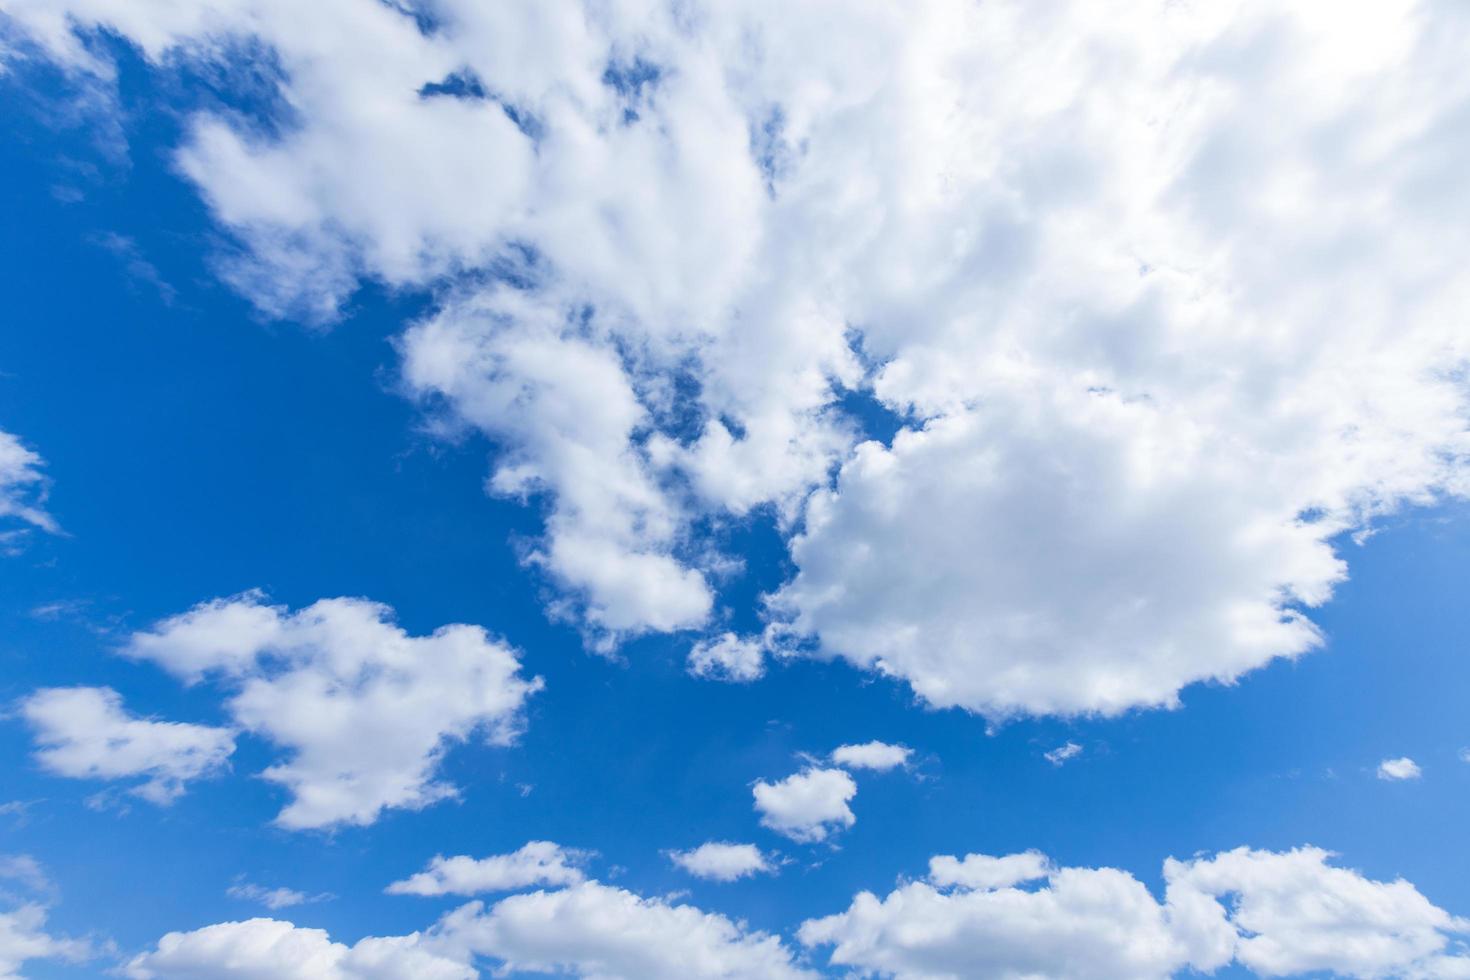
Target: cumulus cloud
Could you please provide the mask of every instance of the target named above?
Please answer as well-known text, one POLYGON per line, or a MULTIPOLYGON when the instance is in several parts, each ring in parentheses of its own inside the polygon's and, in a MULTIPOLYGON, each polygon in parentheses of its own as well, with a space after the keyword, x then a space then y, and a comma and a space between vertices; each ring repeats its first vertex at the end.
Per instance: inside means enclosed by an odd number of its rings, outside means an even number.
POLYGON ((1392 759, 1384 759, 1377 768, 1377 779, 1388 781, 1399 781, 1414 780, 1421 777, 1422 771, 1419 765, 1409 757, 1401 757, 1392 759))
POLYGON ((688 671, 695 676, 742 683, 757 680, 764 674, 764 645, 762 641, 744 638, 728 632, 716 637, 697 642, 688 656, 688 671))
POLYGON ((599 980, 742 980, 806 980, 816 975, 795 965, 791 951, 775 936, 749 930, 724 916, 661 900, 641 897, 625 890, 589 881, 562 890, 535 892, 507 897, 488 909, 475 902, 448 915, 439 926, 449 943, 497 960, 507 972, 567 973, 599 980))
POLYGON ((1084 980, 1122 976, 1163 979, 1187 969, 1210 973, 1234 961, 1263 976, 1326 972, 1347 977, 1443 977, 1468 975, 1470 959, 1449 951, 1451 937, 1465 933, 1470 924, 1434 906, 1406 881, 1378 882, 1328 863, 1329 853, 1309 847, 1282 853, 1239 849, 1204 859, 1165 862, 1163 902, 1128 872, 1107 868, 1057 868, 1037 851, 1005 856, 934 857, 928 880, 903 884, 884 898, 861 892, 844 913, 804 922, 798 936, 808 946, 831 946, 830 963, 905 980, 940 980, 976 976, 1015 978, 1038 976, 1084 980))
MULTIPOLYGON (((14 519, 36 528, 54 533, 60 530, 54 518, 43 508, 45 479, 41 469, 43 461, 39 455, 24 445, 19 438, 8 432, 0 430, 0 521, 14 519)), ((7 536, 0 539, 0 545, 9 540, 14 532, 7 532, 7 536)))
POLYGON ((426 870, 388 885, 387 894, 434 896, 450 894, 465 895, 514 890, 541 885, 557 886, 574 884, 583 880, 584 875, 579 866, 587 857, 585 852, 566 849, 552 842, 533 840, 514 852, 478 859, 462 856, 447 857, 437 856, 431 860, 426 870))
POLYGON ((840 769, 810 768, 774 783, 758 781, 753 786, 754 806, 760 816, 760 824, 799 842, 817 842, 825 840, 832 832, 852 826, 856 819, 848 804, 857 792, 856 784, 848 773, 840 769))
POLYGON ((237 980, 268 977, 274 980, 474 980, 479 973, 465 962, 431 951, 420 933, 396 937, 368 937, 351 946, 332 941, 327 932, 265 917, 211 925, 188 932, 168 932, 153 948, 130 959, 121 972, 133 980, 237 980))
POLYGON ((703 529, 760 510, 787 536, 794 573, 767 610, 802 640, 786 651, 842 660, 908 683, 925 701, 1005 718, 1019 713, 1106 713, 1173 704, 1189 683, 1224 682, 1322 643, 1309 615, 1347 574, 1341 541, 1394 510, 1468 493, 1464 252, 1470 213, 1455 183, 1470 161, 1460 124, 1470 92, 1461 64, 1470 18, 1453 2, 1183 4, 1153 0, 1117 13, 1083 2, 924 3, 596 5, 564 0, 527 10, 444 0, 429 31, 391 3, 224 0, 186 6, 97 0, 6 0, 15 28, 77 75, 105 81, 109 70, 81 37, 103 28, 131 41, 162 71, 184 60, 220 61, 245 37, 273 52, 289 126, 204 110, 190 117, 174 161, 241 246, 227 277, 266 311, 329 319, 360 281, 433 290, 439 305, 400 338, 405 387, 446 427, 473 427, 497 444, 490 490, 545 504, 546 532, 525 555, 562 588, 557 609, 581 618, 599 645, 632 633, 707 628, 719 581, 703 529), (896 438, 862 443, 851 395, 900 420, 896 438))
POLYGON ((264 777, 289 789, 293 798, 276 819, 281 826, 297 829, 372 823, 385 808, 420 808, 454 795, 457 789, 434 776, 447 747, 480 731, 493 744, 509 744, 518 733, 522 704, 541 687, 540 678, 522 679, 516 653, 475 625, 447 625, 426 636, 411 636, 391 621, 391 609, 359 598, 324 599, 294 613, 267 603, 259 592, 207 602, 131 637, 124 654, 155 662, 190 683, 209 676, 234 691, 225 704, 238 726, 290 751, 287 759, 264 770, 264 777))
POLYGON ((446 915, 430 929, 405 936, 365 938, 350 946, 332 940, 326 932, 266 918, 212 925, 189 932, 172 932, 124 966, 123 974, 135 980, 223 980, 249 977, 309 980, 470 980, 481 975, 473 964, 483 957, 507 973, 555 973, 601 980, 814 980, 816 974, 796 966, 793 954, 778 937, 751 931, 723 916, 585 880, 563 889, 510 896, 491 906, 474 901, 446 915))
POLYGON ((889 744, 874 740, 867 743, 842 745, 831 753, 831 762, 849 769, 866 769, 885 771, 906 765, 912 750, 905 746, 889 744))
POLYGON ((151 802, 167 806, 183 793, 187 782, 222 770, 235 747, 234 733, 226 728, 140 718, 126 712, 120 694, 109 688, 79 687, 42 689, 25 698, 19 705, 20 714, 32 728, 37 747, 33 757, 48 772, 75 779, 145 779, 130 791, 151 802))
POLYGON ((723 882, 733 881, 744 877, 775 872, 776 867, 769 857, 753 844, 740 844, 725 842, 708 842, 690 850, 669 852, 670 859, 678 866, 696 877, 723 882))

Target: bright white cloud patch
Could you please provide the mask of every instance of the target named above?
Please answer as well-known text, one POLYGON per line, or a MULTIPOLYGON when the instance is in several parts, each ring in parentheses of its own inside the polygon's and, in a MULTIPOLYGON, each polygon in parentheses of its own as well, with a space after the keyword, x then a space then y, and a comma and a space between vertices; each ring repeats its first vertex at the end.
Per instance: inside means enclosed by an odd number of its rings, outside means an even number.
POLYGON ((332 941, 324 930, 297 927, 289 922, 257 917, 246 921, 219 923, 188 932, 171 932, 161 938, 153 949, 135 956, 123 967, 122 974, 132 980, 294 980, 473 980, 479 973, 464 961, 432 952, 420 934, 396 937, 367 937, 351 947, 332 941))
POLYGON ((478 859, 462 856, 449 857, 437 856, 431 860, 427 869, 404 880, 392 883, 386 889, 388 894, 431 896, 451 894, 470 895, 545 885, 557 886, 574 884, 583 880, 583 873, 578 865, 587 858, 584 852, 566 849, 552 842, 533 840, 514 852, 478 859))
POLYGON ((208 602, 132 637, 126 655, 155 662, 190 682, 209 675, 234 691, 226 705, 239 726, 291 751, 287 759, 266 770, 263 776, 290 789, 294 797, 276 819, 289 829, 372 823, 384 808, 420 808, 455 794, 455 787, 434 778, 438 763, 449 746, 480 732, 494 744, 507 744, 516 736, 523 701, 542 686, 539 679, 523 680, 515 652, 477 626, 459 624, 442 627, 429 636, 412 637, 392 622, 389 608, 361 599, 325 599, 295 613, 266 603, 258 592, 208 602))
MULTIPOLYGON (((39 455, 27 447, 13 434, 0 430, 0 521, 14 519, 43 530, 54 532, 60 530, 54 519, 43 507, 45 479, 41 471, 43 461, 39 455)), ((0 549, 15 534, 8 530, 0 539, 0 549)))
POLYGON ((1406 757, 1382 760, 1377 769, 1377 776, 1380 780, 1391 781, 1401 781, 1419 779, 1423 773, 1420 767, 1413 759, 1406 757))
POLYGON ((912 750, 905 746, 888 744, 876 740, 867 743, 843 745, 831 752, 831 759, 835 764, 851 769, 866 769, 885 771, 906 765, 912 750))
POLYGON ((690 850, 669 852, 669 857, 675 864, 694 876, 715 881, 727 882, 758 874, 773 873, 776 869, 770 858, 754 845, 723 842, 708 842, 690 850))
POLYGON ((754 805, 762 825, 799 842, 816 842, 824 840, 833 832, 853 825, 856 818, 847 804, 857 793, 856 784, 848 773, 839 769, 811 768, 774 783, 758 781, 753 786, 754 805))
POLYGON ((696 643, 689 654, 688 665, 690 673, 696 676, 734 682, 747 682, 759 679, 764 674, 764 644, 759 640, 742 638, 732 633, 726 633, 721 636, 696 643))
POLYGON ((1165 862, 1165 899, 1160 903, 1135 877, 1116 869, 1057 868, 1035 851, 1002 857, 932 858, 929 880, 902 885, 883 898, 864 891, 844 913, 804 922, 798 935, 807 946, 831 948, 831 963, 906 980, 970 977, 1047 977, 1086 980, 1123 976, 1162 979, 1188 969, 1211 972, 1235 961, 1266 977, 1322 971, 1348 977, 1445 977, 1470 975, 1470 960, 1450 951, 1451 938, 1466 931, 1470 924, 1435 907, 1407 882, 1381 883, 1327 863, 1330 854, 1310 847, 1278 854, 1242 848, 1207 859, 1165 862))
POLYGON ((125 710, 120 694, 108 688, 81 687, 41 689, 20 702, 20 712, 32 729, 37 747, 33 757, 45 770, 64 777, 84 779, 144 779, 130 791, 151 802, 166 806, 183 793, 186 782, 221 770, 235 749, 234 733, 228 729, 135 717, 125 710))
POLYGON ((105 80, 108 68, 76 36, 104 27, 132 40, 157 65, 227 59, 245 36, 273 50, 292 124, 274 129, 208 110, 191 117, 175 161, 244 249, 229 278, 266 311, 329 318, 361 280, 435 289, 442 304, 400 338, 405 387, 445 426, 482 430, 498 445, 490 490, 546 502, 546 534, 526 555, 565 591, 557 610, 580 616, 595 640, 708 625, 723 559, 699 535, 707 521, 767 508, 789 540, 795 572, 769 610, 808 642, 792 648, 900 678, 929 703, 986 713, 1111 713, 1173 703, 1190 682, 1226 681, 1322 642, 1308 615, 1347 574, 1336 542, 1393 510, 1470 491, 1466 377, 1470 205, 1457 184, 1470 162, 1462 124, 1470 19, 1456 2, 1185 4, 1154 0, 1107 12, 1090 2, 892 3, 490 6, 468 0, 436 3, 434 31, 374 0, 144 4, 107 0, 6 0, 17 28, 72 70, 105 80), (891 444, 863 443, 839 404, 848 389, 876 399, 905 423, 891 444), (426 89, 453 73, 475 79, 484 99, 426 89), (642 84, 625 82, 633 62, 655 68, 642 84))
POLYGON ((445 917, 439 927, 447 943, 496 960, 509 972, 564 973, 601 980, 807 980, 816 975, 795 965, 791 952, 774 936, 749 931, 726 917, 689 906, 641 897, 625 890, 590 881, 564 889, 511 896, 486 909, 474 902, 445 917))

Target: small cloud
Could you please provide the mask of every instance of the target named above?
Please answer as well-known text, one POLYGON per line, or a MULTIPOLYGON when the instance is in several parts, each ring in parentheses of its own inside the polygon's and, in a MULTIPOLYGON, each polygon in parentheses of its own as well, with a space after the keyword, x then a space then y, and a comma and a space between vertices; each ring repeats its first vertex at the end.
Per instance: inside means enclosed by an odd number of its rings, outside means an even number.
POLYGON ((1463 762, 1470 763, 1470 747, 1469 747, 1459 749, 1458 757, 1463 762))
POLYGON ((1422 775, 1422 769, 1408 756, 1395 759, 1388 759, 1381 762, 1377 769, 1377 777, 1382 780, 1391 781, 1401 781, 1417 779, 1422 775))
POLYGON ((239 879, 227 889, 227 895, 234 898, 258 903, 273 911, 300 905, 330 900, 336 896, 326 892, 311 895, 297 890, 282 887, 270 888, 239 879))
POLYGON ((748 683, 759 679, 764 673, 764 645, 759 639, 743 639, 732 633, 726 633, 717 638, 704 640, 694 646, 688 657, 688 670, 693 676, 735 683, 748 683))
POLYGON ((867 743, 841 745, 830 754, 833 762, 848 769, 859 768, 885 771, 906 765, 912 750, 905 746, 890 744, 875 740, 867 743))
POLYGON ((723 882, 730 882, 746 876, 775 873, 776 865, 754 845, 723 842, 709 842, 687 851, 669 851, 668 856, 675 864, 696 877, 723 882))
POLYGON ((1054 766, 1059 767, 1069 760, 1081 754, 1083 747, 1079 744, 1069 740, 1061 746, 1044 753, 1044 758, 1054 766))

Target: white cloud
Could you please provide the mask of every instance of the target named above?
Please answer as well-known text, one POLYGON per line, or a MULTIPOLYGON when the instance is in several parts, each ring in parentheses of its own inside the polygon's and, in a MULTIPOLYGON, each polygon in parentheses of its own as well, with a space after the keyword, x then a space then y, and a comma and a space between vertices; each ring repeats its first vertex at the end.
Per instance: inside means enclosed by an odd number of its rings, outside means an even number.
POLYGON ((69 778, 110 780, 145 777, 131 792, 158 805, 168 805, 184 792, 185 782, 222 770, 235 747, 234 733, 225 728, 141 718, 128 714, 118 693, 108 688, 81 687, 40 689, 19 703, 20 712, 33 730, 37 747, 33 757, 46 771, 69 778))
POLYGON ((464 961, 434 952, 420 933, 397 937, 367 937, 351 947, 332 941, 326 932, 268 918, 257 918, 244 921, 220 923, 188 932, 171 932, 161 938, 153 949, 135 956, 123 968, 123 975, 136 980, 308 980, 473 980, 479 973, 464 961))
POLYGON ((0 980, 22 980, 21 970, 26 962, 37 960, 59 960, 76 963, 90 958, 94 952, 91 945, 84 941, 53 936, 45 931, 47 907, 54 898, 56 890, 39 863, 27 855, 0 855, 0 880, 11 881, 33 897, 25 898, 10 893, 10 889, 0 890, 0 901, 6 905, 0 909, 0 980))
POLYGON ((465 856, 434 857, 426 870, 388 885, 387 894, 434 896, 449 894, 468 895, 499 891, 510 891, 538 885, 569 885, 582 881, 584 876, 579 866, 588 857, 584 852, 566 849, 552 842, 533 840, 514 852, 478 859, 465 856))
POLYGON ((799 842, 816 842, 824 840, 835 830, 853 826, 855 818, 847 803, 856 795, 856 784, 848 773, 839 769, 810 768, 774 783, 758 781, 753 786, 754 805, 762 825, 799 842))
POLYGON ((446 916, 439 926, 448 943, 499 961, 506 972, 565 973, 597 980, 796 980, 816 975, 795 965, 791 953, 777 937, 749 930, 726 917, 658 899, 642 898, 625 890, 590 881, 557 891, 540 891, 508 897, 487 909, 474 902, 446 916))
POLYGON ((41 471, 44 462, 39 455, 28 448, 13 434, 0 430, 0 519, 13 518, 37 528, 54 533, 60 530, 55 520, 43 507, 45 479, 41 471))
POLYGON ((840 746, 831 753, 831 759, 835 764, 851 769, 855 768, 885 771, 906 765, 912 750, 905 746, 888 744, 876 740, 861 744, 851 744, 840 746))
POLYGON ((497 442, 492 492, 544 497, 547 533, 532 552, 598 641, 708 624, 718 560, 699 529, 765 506, 789 537, 796 574, 770 608, 808 642, 794 648, 899 678, 930 703, 989 714, 1114 712, 1173 703, 1191 682, 1226 681, 1321 645, 1308 616, 1347 574, 1338 541, 1392 511, 1468 492, 1466 278, 1462 275, 1470 208, 1454 190, 1470 159, 1461 121, 1470 20, 1454 2, 1138 4, 1121 13, 1077 0, 1041 8, 1022 2, 675 5, 550 3, 524 9, 445 0, 429 33, 386 3, 225 0, 187 6, 96 0, 5 0, 14 23, 75 71, 107 72, 73 33, 107 25, 159 65, 222 58, 231 39, 249 35, 273 50, 293 124, 275 131, 223 113, 193 116, 175 160, 243 250, 229 277, 263 309, 328 317, 362 279, 434 290, 442 305, 401 338, 407 390, 497 442), (864 444, 839 406, 846 388, 873 395, 906 423, 892 445, 864 444), (473 72, 495 106, 419 91, 459 70, 473 72), (637 97, 602 80, 637 57, 659 72, 637 97))
POLYGON ((295 829, 372 823, 385 808, 421 808, 455 794, 455 787, 434 778, 440 759, 449 746, 481 732, 494 744, 509 744, 517 733, 524 699, 542 687, 540 679, 522 680, 516 653, 477 626, 459 624, 442 627, 429 636, 412 637, 391 621, 391 609, 359 598, 323 599, 296 613, 266 604, 259 592, 208 602, 132 637, 125 654, 154 661, 189 682, 210 675, 234 690, 226 705, 238 725, 290 751, 288 758, 264 771, 264 777, 288 788, 294 797, 276 818, 279 825, 295 829))
POLYGON ((297 890, 284 887, 271 888, 247 881, 238 881, 227 888, 227 895, 242 900, 258 903, 273 911, 327 900, 334 896, 327 893, 310 894, 297 890))
POLYGON ((688 658, 689 672, 695 676, 742 683, 757 680, 764 674, 764 643, 757 639, 747 639, 728 632, 718 637, 700 641, 692 648, 688 658))
POLYGON ((1044 753, 1044 758, 1054 766, 1059 766, 1082 753, 1082 746, 1069 740, 1064 744, 1044 753))
POLYGON ((1418 764, 1408 757, 1382 760, 1377 769, 1377 776, 1380 780, 1391 781, 1401 781, 1418 779, 1422 776, 1422 771, 1418 764))
POLYGON ((326 932, 266 918, 216 924, 189 932, 171 932, 124 966, 122 974, 135 980, 407 980, 470 980, 481 975, 473 965, 480 957, 495 961, 500 972, 564 974, 598 980, 815 980, 815 974, 796 966, 791 952, 778 937, 751 931, 724 916, 588 881, 562 889, 514 895, 488 907, 478 900, 449 913, 429 930, 396 937, 367 937, 350 946, 332 940, 326 932))
POLYGON ((1276 853, 1241 848, 1206 859, 1164 862, 1165 894, 1161 903, 1132 874, 1109 868, 1057 868, 1037 852, 1004 856, 934 857, 928 880, 901 885, 884 898, 861 892, 845 912, 803 923, 798 936, 807 946, 831 946, 831 964, 908 980, 947 980, 975 976, 1017 978, 1036 976, 1082 980, 1111 977, 1164 978, 1185 970, 1212 972, 1234 961, 1264 976, 1327 972, 1351 978, 1470 976, 1470 959, 1450 952, 1450 937, 1465 933, 1470 924, 1434 906, 1406 881, 1378 882, 1327 863, 1330 855, 1312 847, 1276 853), (1020 886, 1045 879, 1040 888, 1020 886))
POLYGON ((708 842, 690 850, 669 852, 669 857, 675 864, 696 877, 718 881, 727 882, 754 875, 774 873, 776 869, 770 858, 754 845, 723 842, 708 842))

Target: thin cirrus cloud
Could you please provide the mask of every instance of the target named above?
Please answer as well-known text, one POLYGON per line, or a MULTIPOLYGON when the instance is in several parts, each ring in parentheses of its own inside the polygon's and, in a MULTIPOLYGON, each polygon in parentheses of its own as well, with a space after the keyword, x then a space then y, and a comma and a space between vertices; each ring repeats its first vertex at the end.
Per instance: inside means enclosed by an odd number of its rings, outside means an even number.
POLYGON ((156 804, 168 805, 184 793, 187 782, 222 771, 235 748, 235 734, 231 729, 137 717, 126 712, 121 695, 108 687, 43 688, 21 701, 18 711, 32 729, 36 745, 34 759, 45 771, 69 778, 103 780, 142 779, 129 792, 156 804))
POLYGON ((1458 264, 1470 212, 1453 189, 1463 158, 1456 103, 1467 22, 1442 4, 1421 18, 1403 4, 1186 7, 1157 0, 1108 17, 1077 1, 1037 18, 1025 3, 856 4, 833 20, 777 6, 714 6, 692 22, 667 9, 542 20, 461 0, 438 4, 431 34, 391 6, 336 0, 301 9, 226 0, 197 8, 68 0, 10 4, 16 27, 85 86, 106 90, 110 71, 80 38, 102 27, 132 41, 153 64, 229 61, 231 39, 248 38, 273 51, 294 123, 274 135, 209 109, 190 116, 174 162, 242 246, 225 276, 266 312, 330 319, 362 281, 435 289, 439 304, 398 338, 404 389, 445 427, 483 431, 498 447, 490 492, 549 503, 543 536, 524 556, 562 591, 556 602, 603 649, 637 632, 710 629, 722 556, 699 539, 703 519, 767 509, 786 539, 794 573, 765 606, 794 642, 782 653, 841 660, 907 683, 927 703, 990 716, 1105 714, 1174 703, 1189 683, 1224 681, 1322 645, 1310 616, 1348 572, 1335 542, 1400 508, 1467 494, 1465 283, 1458 264), (855 390, 903 420, 891 441, 869 441, 840 401, 855 390), (472 100, 421 92, 465 72, 517 113, 480 112, 472 100), (658 69, 645 90, 606 83, 610 66, 635 58, 658 69), (1260 92, 1282 111, 1260 116, 1260 92))
POLYGON ((585 878, 580 866, 590 857, 587 852, 565 848, 549 841, 531 841, 514 852, 477 859, 466 856, 434 857, 425 870, 389 885, 385 890, 388 894, 425 896, 470 895, 501 891, 511 891, 534 886, 563 886, 578 883, 585 878))
MULTIPOLYGON (((17 436, 0 429, 0 526, 18 521, 25 525, 54 533, 61 530, 55 519, 44 508, 44 493, 46 482, 42 468, 44 462, 38 453, 27 447, 17 436)), ((0 533, 0 552, 14 549, 13 541, 24 529, 18 531, 13 528, 0 533)))
POLYGON ((263 777, 288 789, 293 798, 275 819, 283 828, 300 829, 373 823, 386 808, 419 809, 455 795, 456 787, 435 778, 439 761, 449 746, 478 734, 492 744, 509 745, 519 732, 523 702, 542 687, 540 678, 523 679, 517 653, 476 626, 459 624, 442 627, 429 636, 412 636, 391 621, 391 609, 359 598, 324 599, 296 612, 267 603, 260 592, 206 602, 133 635, 122 652, 128 657, 155 662, 189 684, 208 678, 230 692, 224 706, 239 727, 288 751, 287 757, 264 771, 263 777))

